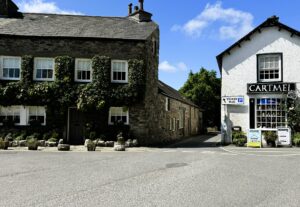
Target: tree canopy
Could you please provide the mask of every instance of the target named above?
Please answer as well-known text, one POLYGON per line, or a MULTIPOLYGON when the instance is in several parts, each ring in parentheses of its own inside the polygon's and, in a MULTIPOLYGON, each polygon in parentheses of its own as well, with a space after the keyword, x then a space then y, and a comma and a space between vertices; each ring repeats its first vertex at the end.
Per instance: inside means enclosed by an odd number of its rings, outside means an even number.
POLYGON ((201 108, 206 111, 203 112, 204 118, 204 125, 207 127, 220 126, 220 109, 221 109, 220 105, 221 97, 220 99, 221 93, 221 79, 217 77, 217 71, 210 71, 202 67, 199 72, 196 73, 190 72, 188 79, 182 88, 179 90, 182 95, 191 100, 201 108))

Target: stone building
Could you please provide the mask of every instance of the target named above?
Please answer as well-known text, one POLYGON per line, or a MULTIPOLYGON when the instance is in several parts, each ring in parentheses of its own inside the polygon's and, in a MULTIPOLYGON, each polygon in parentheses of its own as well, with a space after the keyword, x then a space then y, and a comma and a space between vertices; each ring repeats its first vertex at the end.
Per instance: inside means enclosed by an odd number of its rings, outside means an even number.
POLYGON ((159 26, 151 20, 152 14, 144 11, 144 2, 140 0, 140 5, 133 8, 129 5, 129 14, 125 17, 108 17, 44 14, 22 13, 18 11, 18 7, 10 0, 0 0, 0 67, 0 124, 3 131, 24 131, 28 134, 35 132, 46 134, 55 131, 67 141, 72 144, 82 144, 85 138, 89 137, 92 132, 98 136, 104 134, 110 140, 115 139, 115 134, 121 128, 128 131, 127 138, 137 138, 141 144, 147 145, 198 134, 201 126, 201 110, 191 102, 185 99, 175 90, 158 80, 159 46, 159 26))
POLYGON ((226 129, 223 131, 226 136, 224 141, 228 143, 232 142, 231 135, 233 126, 240 126, 245 133, 250 129, 258 129, 264 131, 273 131, 279 128, 284 128, 288 127, 287 104, 287 95, 299 88, 300 81, 299 70, 300 64, 298 55, 300 52, 300 32, 280 22, 278 17, 274 16, 269 18, 244 37, 220 54, 217 58, 222 76, 222 96, 223 102, 221 119, 226 129), (231 100, 227 99, 229 96, 231 100))

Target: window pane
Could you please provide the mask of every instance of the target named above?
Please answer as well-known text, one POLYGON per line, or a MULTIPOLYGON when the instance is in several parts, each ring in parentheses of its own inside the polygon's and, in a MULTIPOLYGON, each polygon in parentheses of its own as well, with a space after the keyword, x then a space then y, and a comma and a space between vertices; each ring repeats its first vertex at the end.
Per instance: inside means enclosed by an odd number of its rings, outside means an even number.
POLYGON ((9 76, 9 70, 7 69, 3 69, 3 77, 8 78, 9 76))

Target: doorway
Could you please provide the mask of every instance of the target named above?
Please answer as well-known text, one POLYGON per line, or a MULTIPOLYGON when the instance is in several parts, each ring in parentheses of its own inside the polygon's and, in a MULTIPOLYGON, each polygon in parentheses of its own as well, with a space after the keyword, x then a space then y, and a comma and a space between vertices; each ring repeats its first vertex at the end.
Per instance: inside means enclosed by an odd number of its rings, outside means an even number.
POLYGON ((68 115, 68 138, 69 144, 74 145, 83 145, 84 143, 85 119, 84 113, 77 110, 77 108, 69 108, 68 115))

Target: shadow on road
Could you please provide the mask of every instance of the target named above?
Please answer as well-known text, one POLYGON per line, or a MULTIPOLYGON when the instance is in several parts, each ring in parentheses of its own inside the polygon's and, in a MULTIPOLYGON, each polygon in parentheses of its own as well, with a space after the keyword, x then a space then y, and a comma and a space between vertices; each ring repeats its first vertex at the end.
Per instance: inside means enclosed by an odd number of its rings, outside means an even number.
POLYGON ((214 148, 219 146, 220 142, 220 134, 216 133, 212 134, 210 134, 197 136, 193 137, 187 139, 176 143, 168 146, 165 148, 214 148))

